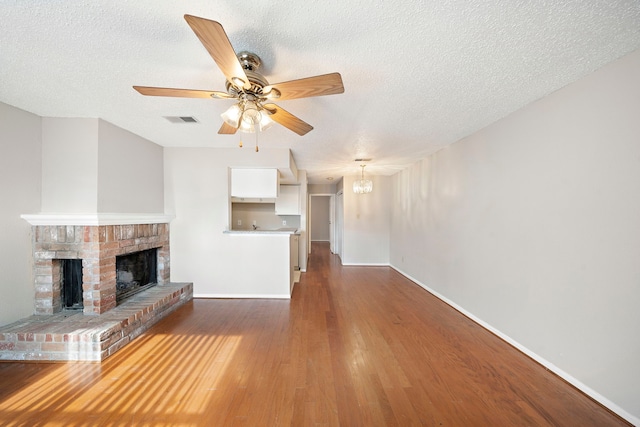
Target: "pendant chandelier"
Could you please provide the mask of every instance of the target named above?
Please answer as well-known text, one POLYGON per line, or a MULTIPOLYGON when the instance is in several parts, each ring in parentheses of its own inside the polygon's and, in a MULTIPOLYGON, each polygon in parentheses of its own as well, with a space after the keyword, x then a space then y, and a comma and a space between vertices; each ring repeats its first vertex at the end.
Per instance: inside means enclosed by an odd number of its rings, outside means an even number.
POLYGON ((366 165, 361 165, 362 170, 361 171, 361 179, 357 180, 353 183, 353 193, 360 194, 371 193, 373 188, 373 184, 371 180, 367 179, 364 179, 364 169, 366 165))

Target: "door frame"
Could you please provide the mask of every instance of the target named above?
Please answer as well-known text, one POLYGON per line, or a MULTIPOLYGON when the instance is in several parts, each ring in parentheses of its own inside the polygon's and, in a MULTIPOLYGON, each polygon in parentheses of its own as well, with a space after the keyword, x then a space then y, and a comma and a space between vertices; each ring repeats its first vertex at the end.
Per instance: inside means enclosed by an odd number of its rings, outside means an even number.
POLYGON ((342 261, 343 247, 343 239, 344 217, 344 190, 339 190, 336 195, 336 199, 334 211, 335 211, 335 217, 334 226, 335 224, 334 244, 335 254, 337 254, 342 261))

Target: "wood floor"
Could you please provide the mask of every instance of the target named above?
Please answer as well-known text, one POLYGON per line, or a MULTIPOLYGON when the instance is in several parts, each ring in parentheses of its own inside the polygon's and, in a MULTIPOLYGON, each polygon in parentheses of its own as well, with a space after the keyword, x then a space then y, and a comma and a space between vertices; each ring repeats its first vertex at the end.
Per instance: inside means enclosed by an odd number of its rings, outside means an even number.
POLYGON ((308 270, 295 288, 292 300, 194 300, 176 311, 102 364, 0 363, 0 426, 367 426, 548 426, 608 426, 629 425, 578 391, 388 267, 341 267, 338 257, 330 255, 327 244, 314 244, 308 270))

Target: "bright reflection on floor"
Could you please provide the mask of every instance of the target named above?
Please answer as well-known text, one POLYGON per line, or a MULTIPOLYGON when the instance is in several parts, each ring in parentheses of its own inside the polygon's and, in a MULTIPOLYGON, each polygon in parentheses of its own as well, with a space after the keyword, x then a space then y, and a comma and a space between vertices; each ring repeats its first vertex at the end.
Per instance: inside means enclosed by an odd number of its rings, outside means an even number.
POLYGON ((203 412, 217 390, 218 382, 223 376, 241 341, 242 336, 216 336, 156 334, 141 336, 133 343, 101 364, 87 363, 60 364, 45 374, 24 378, 24 385, 16 385, 14 393, 0 400, 0 425, 26 425, 21 418, 32 420, 34 413, 42 414, 43 426, 65 426, 74 425, 65 420, 84 418, 88 423, 81 425, 124 425, 135 424, 191 426, 198 424, 197 415, 203 412))

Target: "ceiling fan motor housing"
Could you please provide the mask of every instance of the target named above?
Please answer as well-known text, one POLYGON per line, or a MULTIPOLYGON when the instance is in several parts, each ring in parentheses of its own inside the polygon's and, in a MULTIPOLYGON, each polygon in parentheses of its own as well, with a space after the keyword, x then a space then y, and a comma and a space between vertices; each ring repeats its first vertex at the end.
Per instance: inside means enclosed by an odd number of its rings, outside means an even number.
POLYGON ((239 88, 231 82, 226 81, 226 86, 227 92, 231 95, 238 97, 244 92, 245 93, 253 95, 257 98, 261 98, 263 95, 263 88, 269 85, 267 79, 262 75, 256 71, 261 66, 262 62, 260 58, 255 54, 247 51, 243 51, 237 54, 238 59, 251 85, 250 89, 245 89, 239 88))
POLYGON ((237 57, 241 65, 244 70, 254 71, 258 69, 261 65, 262 61, 259 56, 253 53, 246 51, 242 51, 237 54, 237 57))

